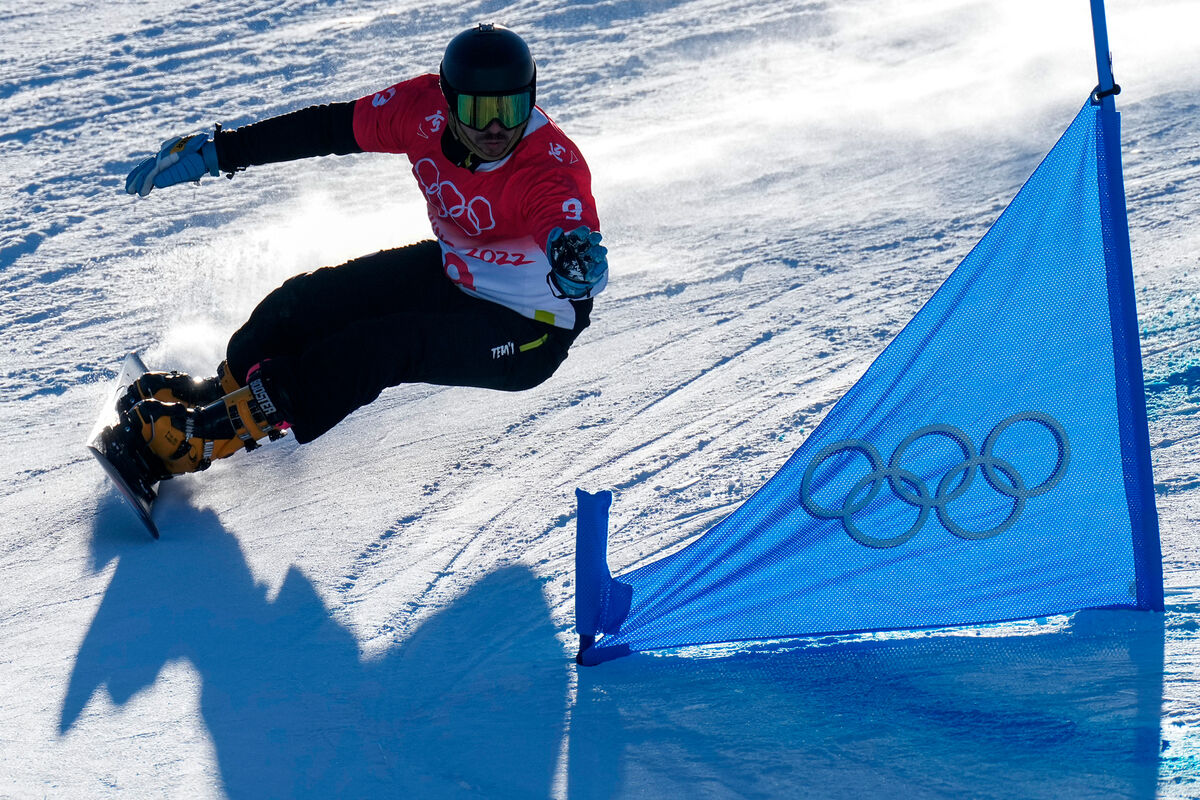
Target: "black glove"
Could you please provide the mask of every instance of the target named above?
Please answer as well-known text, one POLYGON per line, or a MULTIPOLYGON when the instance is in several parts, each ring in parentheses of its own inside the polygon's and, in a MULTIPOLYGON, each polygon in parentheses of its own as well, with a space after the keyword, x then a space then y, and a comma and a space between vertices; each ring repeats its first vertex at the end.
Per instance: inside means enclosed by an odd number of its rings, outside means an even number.
POLYGON ((574 299, 588 298, 606 282, 607 270, 606 248, 600 244, 601 234, 583 225, 565 234, 562 228, 556 227, 549 233, 546 251, 552 269, 546 279, 556 297, 574 299))

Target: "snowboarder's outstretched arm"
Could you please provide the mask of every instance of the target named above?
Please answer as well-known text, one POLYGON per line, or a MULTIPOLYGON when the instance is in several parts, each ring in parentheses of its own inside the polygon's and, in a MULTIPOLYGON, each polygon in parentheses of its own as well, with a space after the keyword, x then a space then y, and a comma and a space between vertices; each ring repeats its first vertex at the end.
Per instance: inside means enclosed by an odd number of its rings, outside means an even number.
POLYGON ((205 133, 195 133, 166 140, 157 154, 142 161, 127 177, 126 192, 144 197, 154 188, 161 188, 183 182, 196 182, 206 175, 232 174, 251 166, 334 154, 339 155, 362 152, 354 137, 353 128, 354 102, 313 106, 232 130, 224 130, 218 125, 212 137, 205 133))

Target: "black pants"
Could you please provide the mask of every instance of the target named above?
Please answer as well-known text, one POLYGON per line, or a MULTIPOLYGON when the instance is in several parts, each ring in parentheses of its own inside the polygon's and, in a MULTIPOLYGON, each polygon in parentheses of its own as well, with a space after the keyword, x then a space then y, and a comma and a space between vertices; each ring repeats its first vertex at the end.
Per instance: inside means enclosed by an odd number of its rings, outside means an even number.
POLYGON ((265 298, 228 343, 227 358, 235 376, 242 380, 253 365, 270 360, 263 373, 281 396, 275 399, 301 444, 319 437, 356 409, 375 400, 385 387, 416 382, 519 391, 546 381, 567 356, 568 347, 587 324, 592 301, 576 302, 577 325, 572 331, 529 319, 503 306, 465 294, 444 275, 438 243, 429 241, 381 252, 291 278, 265 298))

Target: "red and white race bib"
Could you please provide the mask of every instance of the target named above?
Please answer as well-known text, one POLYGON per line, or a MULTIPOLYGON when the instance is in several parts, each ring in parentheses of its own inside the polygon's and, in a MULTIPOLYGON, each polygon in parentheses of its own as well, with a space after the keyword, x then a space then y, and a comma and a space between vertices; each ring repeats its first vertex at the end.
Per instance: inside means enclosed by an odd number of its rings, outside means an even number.
POLYGON ((572 141, 539 109, 535 108, 521 143, 502 161, 482 164, 475 172, 452 164, 442 153, 441 140, 449 111, 435 75, 423 75, 359 100, 353 113, 356 142, 368 152, 405 153, 412 165, 412 173, 425 197, 432 228, 441 246, 446 275, 466 292, 511 308, 525 316, 570 329, 575 325, 574 309, 567 300, 555 297, 545 280, 550 268, 544 249, 549 232, 557 226, 570 230, 582 225, 599 230, 588 167, 572 141))

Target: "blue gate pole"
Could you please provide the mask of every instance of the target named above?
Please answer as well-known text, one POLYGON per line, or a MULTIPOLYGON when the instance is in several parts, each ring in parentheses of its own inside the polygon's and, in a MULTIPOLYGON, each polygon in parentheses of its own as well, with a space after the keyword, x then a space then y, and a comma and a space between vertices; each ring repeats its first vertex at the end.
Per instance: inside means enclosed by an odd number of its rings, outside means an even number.
POLYGON ((1098 76, 1099 81, 1097 91, 1101 96, 1101 103, 1104 108, 1109 111, 1115 110, 1115 103, 1113 99, 1113 94, 1109 94, 1115 87, 1115 82, 1112 71, 1111 58, 1108 41, 1107 27, 1103 0, 1091 0, 1091 11, 1098 76))
POLYGON ((1138 608, 1160 611, 1164 608, 1161 550, 1154 490, 1142 364, 1120 147, 1120 123, 1113 96, 1121 90, 1113 78, 1103 0, 1090 0, 1099 84, 1096 91, 1100 108, 1103 147, 1102 162, 1107 185, 1103 190, 1106 247, 1114 260, 1109 265, 1110 308, 1118 385, 1126 398, 1119 404, 1118 417, 1122 432, 1122 451, 1133 540, 1138 608))

